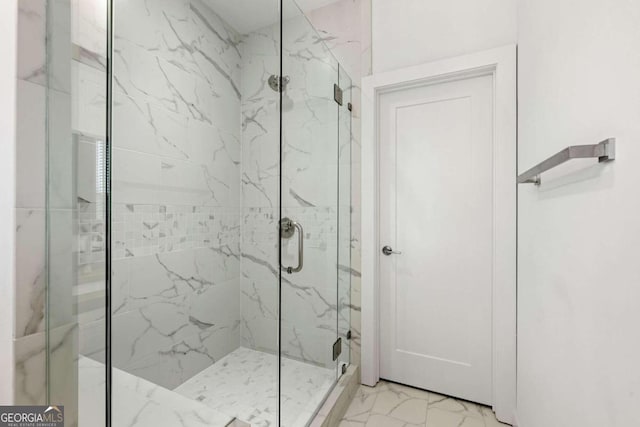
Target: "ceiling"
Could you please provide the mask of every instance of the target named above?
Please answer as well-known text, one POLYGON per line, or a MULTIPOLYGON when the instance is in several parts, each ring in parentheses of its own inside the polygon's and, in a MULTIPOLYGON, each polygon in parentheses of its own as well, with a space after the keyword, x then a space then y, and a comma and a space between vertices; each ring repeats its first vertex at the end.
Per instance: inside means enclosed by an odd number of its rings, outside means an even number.
MULTIPOLYGON (((239 33, 245 34, 272 24, 278 21, 279 17, 279 9, 277 0, 204 0, 211 8, 239 33)), ((295 2, 303 11, 307 12, 327 5, 335 2, 338 0, 296 0, 295 2)), ((294 4, 293 0, 283 0, 285 17, 293 17, 299 13, 294 4)))

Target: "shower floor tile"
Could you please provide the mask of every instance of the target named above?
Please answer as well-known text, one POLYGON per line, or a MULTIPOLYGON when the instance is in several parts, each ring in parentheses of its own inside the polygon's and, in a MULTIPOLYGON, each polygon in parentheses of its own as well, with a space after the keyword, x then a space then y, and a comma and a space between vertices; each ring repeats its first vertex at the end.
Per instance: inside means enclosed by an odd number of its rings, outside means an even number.
MULTIPOLYGON (((276 425, 278 388, 278 359, 275 355, 240 347, 198 374, 173 390, 184 396, 204 404, 217 411, 247 422, 253 426, 264 427, 276 425)), ((331 389, 336 377, 336 371, 289 359, 283 359, 282 368, 282 403, 281 426, 286 427, 303 427, 331 389)))

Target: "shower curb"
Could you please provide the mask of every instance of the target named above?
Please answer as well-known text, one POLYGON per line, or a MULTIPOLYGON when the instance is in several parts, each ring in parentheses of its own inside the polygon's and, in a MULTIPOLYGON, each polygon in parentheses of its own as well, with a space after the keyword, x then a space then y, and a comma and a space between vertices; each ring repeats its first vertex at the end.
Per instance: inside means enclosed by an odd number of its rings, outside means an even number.
POLYGON ((360 369, 359 365, 351 365, 340 379, 318 412, 316 416, 309 425, 309 427, 336 427, 345 414, 358 389, 360 382, 360 369))

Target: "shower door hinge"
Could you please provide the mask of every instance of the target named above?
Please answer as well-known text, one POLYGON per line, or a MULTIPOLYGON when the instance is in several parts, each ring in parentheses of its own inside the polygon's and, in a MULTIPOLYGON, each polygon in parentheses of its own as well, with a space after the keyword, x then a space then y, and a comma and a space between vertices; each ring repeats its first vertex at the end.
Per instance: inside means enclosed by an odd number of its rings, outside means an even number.
POLYGON ((341 88, 336 84, 334 84, 334 98, 335 102, 339 104, 341 107, 343 104, 343 92, 341 88))
POLYGON ((342 351, 342 342, 341 338, 338 338, 333 345, 333 361, 337 360, 340 355, 342 351))

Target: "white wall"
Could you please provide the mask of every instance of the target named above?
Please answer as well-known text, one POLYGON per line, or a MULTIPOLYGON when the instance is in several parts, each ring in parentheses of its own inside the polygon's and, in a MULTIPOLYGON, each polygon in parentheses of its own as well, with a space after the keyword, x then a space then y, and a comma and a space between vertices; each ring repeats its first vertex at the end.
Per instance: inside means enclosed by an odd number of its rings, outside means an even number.
POLYGON ((516 0, 373 0, 372 20, 373 68, 374 73, 395 69, 508 44, 513 44, 516 40, 517 4, 516 0))
POLYGON ((564 166, 544 177, 542 187, 520 185, 519 199, 519 303, 518 416, 521 427, 616 427, 640 425, 640 38, 640 2, 632 0, 519 0, 519 165, 521 171, 570 144, 591 144, 611 136, 618 138, 617 159, 608 165, 596 165, 591 160, 564 166))
POLYGON ((15 126, 16 56, 17 0, 5 0, 0 3, 0 57, 2 61, 0 68, 0 124, 0 285, 0 302, 3 306, 0 310, 0 404, 9 404, 13 402, 13 320, 14 246, 14 240, 15 172, 15 126))

